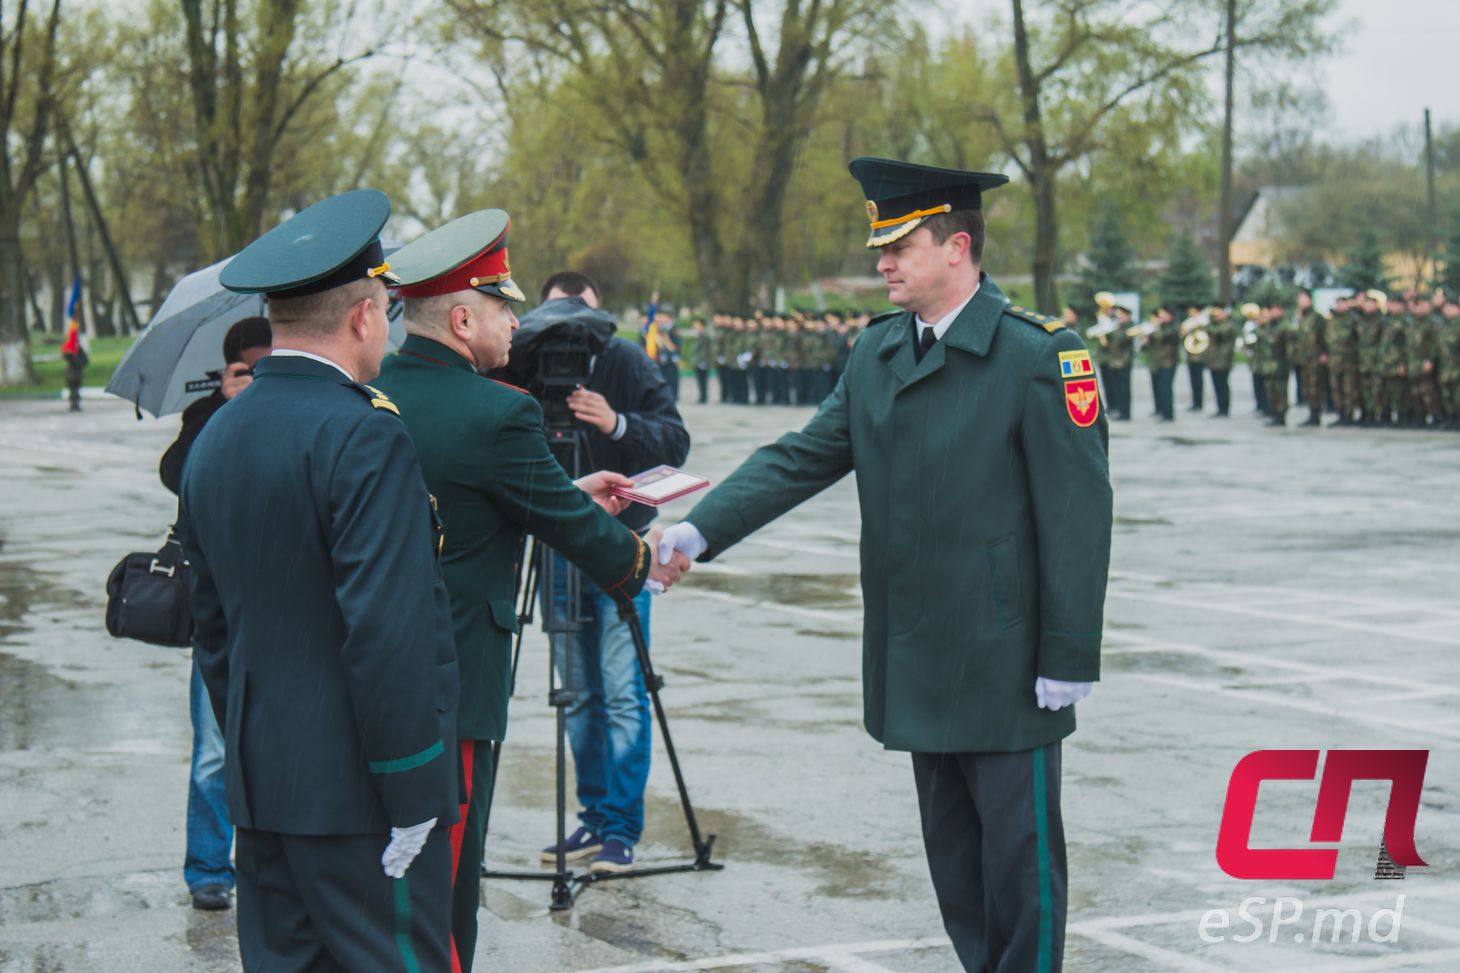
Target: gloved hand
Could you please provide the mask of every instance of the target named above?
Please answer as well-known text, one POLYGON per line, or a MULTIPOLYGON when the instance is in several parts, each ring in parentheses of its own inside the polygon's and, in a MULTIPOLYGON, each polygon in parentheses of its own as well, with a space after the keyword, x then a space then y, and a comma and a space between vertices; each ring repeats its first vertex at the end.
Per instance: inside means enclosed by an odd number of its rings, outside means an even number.
POLYGON ((688 560, 693 561, 707 550, 708 543, 696 527, 688 522, 682 522, 664 530, 658 545, 658 558, 661 564, 669 564, 675 552, 683 554, 688 560))
POLYGON ((381 861, 385 874, 392 879, 401 878, 420 852, 437 822, 437 818, 433 818, 426 822, 413 826, 391 829, 391 839, 382 856, 381 861))
POLYGON ((1035 686, 1036 697, 1038 706, 1053 711, 1057 711, 1065 706, 1074 704, 1088 696, 1093 688, 1093 682, 1068 682, 1038 677, 1035 686))

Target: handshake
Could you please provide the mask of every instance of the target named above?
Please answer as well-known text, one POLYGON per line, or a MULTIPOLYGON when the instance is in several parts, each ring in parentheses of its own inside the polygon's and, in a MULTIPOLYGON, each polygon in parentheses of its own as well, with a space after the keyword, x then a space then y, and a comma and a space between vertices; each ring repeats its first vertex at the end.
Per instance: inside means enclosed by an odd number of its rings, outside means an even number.
MULTIPOLYGON (((690 569, 692 561, 707 549, 707 543, 697 529, 687 523, 681 523, 667 529, 656 525, 646 535, 644 540, 651 550, 653 561, 646 586, 656 594, 662 594, 675 584, 690 569)), ((574 483, 610 515, 618 516, 631 502, 618 495, 615 490, 633 487, 633 481, 623 475, 607 471, 602 471, 577 479, 574 483)))

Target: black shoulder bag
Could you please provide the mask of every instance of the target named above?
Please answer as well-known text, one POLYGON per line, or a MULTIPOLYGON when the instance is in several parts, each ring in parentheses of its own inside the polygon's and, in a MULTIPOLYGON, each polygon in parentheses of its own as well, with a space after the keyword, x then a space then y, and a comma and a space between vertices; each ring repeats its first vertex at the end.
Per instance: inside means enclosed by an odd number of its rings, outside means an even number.
POLYGON ((188 570, 175 529, 170 527, 163 547, 157 552, 136 552, 126 555, 112 571, 107 581, 106 628, 113 637, 134 639, 161 646, 190 647, 193 627, 188 605, 188 570))

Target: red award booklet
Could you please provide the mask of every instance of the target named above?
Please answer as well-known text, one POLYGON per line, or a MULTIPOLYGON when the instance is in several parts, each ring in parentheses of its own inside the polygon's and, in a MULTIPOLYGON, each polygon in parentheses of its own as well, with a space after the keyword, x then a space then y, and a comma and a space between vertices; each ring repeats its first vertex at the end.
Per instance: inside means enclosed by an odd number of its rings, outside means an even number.
POLYGON ((615 491, 616 495, 650 506, 658 506, 710 486, 709 480, 666 465, 662 465, 630 477, 633 482, 632 488, 621 488, 615 491))

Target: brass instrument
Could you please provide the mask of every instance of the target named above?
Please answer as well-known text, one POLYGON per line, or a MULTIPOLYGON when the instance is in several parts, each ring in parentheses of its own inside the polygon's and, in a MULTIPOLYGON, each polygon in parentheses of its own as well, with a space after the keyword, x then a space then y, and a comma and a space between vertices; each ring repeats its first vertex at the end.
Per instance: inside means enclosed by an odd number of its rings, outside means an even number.
POLYGON ((1153 335, 1159 330, 1160 326, 1156 321, 1152 320, 1125 330, 1126 336, 1133 339, 1142 338, 1140 339, 1148 338, 1153 335))
POLYGON ((1187 319, 1180 327, 1180 332, 1183 337, 1183 346, 1189 356, 1198 357, 1204 354, 1210 346, 1212 340, 1206 329, 1210 322, 1209 312, 1204 311, 1187 319))

